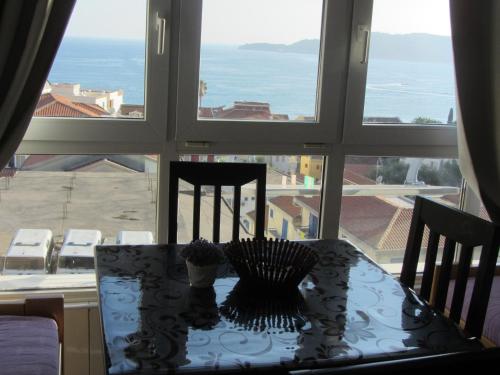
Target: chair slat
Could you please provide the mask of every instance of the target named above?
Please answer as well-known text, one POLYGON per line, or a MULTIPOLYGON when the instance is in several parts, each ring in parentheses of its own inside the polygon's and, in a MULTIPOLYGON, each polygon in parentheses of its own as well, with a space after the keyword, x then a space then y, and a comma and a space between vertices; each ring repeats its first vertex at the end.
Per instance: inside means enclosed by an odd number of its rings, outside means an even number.
POLYGON ((415 281, 418 262, 424 229, 424 223, 420 219, 420 214, 422 206, 422 201, 418 199, 415 202, 407 245, 405 252, 404 257, 400 280, 403 284, 411 288, 414 288, 415 281))
POLYGON ((452 303, 450 311, 450 317, 454 322, 459 323, 461 318, 461 314, 463 307, 464 300, 469 274, 473 252, 473 248, 466 246, 462 246, 460 253, 460 258, 457 271, 457 276, 454 289, 452 303))
POLYGON ((173 178, 175 179, 171 179, 169 186, 169 211, 168 218, 169 216, 168 229, 168 239, 169 243, 177 243, 177 230, 178 208, 178 188, 179 183, 177 178, 173 178))
POLYGON ((456 242, 450 238, 446 238, 444 247, 442 260, 441 269, 437 283, 437 291, 435 301, 435 308, 443 313, 445 307, 447 295, 449 287, 449 283, 451 278, 451 273, 453 265, 453 261, 455 252, 456 242))
POLYGON ((232 239, 235 241, 239 239, 240 214, 241 198, 241 186, 238 185, 234 187, 233 212, 233 224, 232 239))
POLYGON ((256 207, 256 217, 255 238, 264 238, 265 229, 266 211, 265 213, 266 201, 265 197, 266 193, 266 171, 263 169, 257 179, 256 207))
POLYGON ((432 288, 432 284, 434 276, 435 266, 437 257, 440 235, 434 231, 430 231, 427 249, 424 269, 420 292, 420 296, 429 302, 432 288))
POLYGON ((193 210, 193 239, 199 239, 200 233, 200 220, 201 198, 201 186, 199 185, 195 185, 194 187, 193 210))
POLYGON ((478 271, 475 282, 465 326, 466 333, 476 337, 481 337, 485 318, 488 305, 499 252, 500 242, 500 227, 496 225, 496 229, 490 241, 483 247, 480 258, 478 271))
POLYGON ((220 242, 220 227, 221 205, 221 187, 220 185, 216 185, 214 191, 214 195, 213 228, 213 242, 217 242, 216 243, 220 242))

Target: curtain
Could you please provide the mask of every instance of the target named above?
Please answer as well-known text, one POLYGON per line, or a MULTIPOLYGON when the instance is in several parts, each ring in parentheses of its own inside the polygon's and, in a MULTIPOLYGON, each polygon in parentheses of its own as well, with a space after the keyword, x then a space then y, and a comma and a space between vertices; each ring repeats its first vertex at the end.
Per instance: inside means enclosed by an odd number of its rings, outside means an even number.
POLYGON ((458 115, 457 120, 461 171, 468 183, 479 195, 492 220, 496 223, 500 223, 500 21, 500 1, 496 0, 450 0, 450 9, 457 90, 458 115))
POLYGON ((17 149, 27 129, 62 38, 76 0, 1 0, 0 5, 0 170, 4 168, 17 149))

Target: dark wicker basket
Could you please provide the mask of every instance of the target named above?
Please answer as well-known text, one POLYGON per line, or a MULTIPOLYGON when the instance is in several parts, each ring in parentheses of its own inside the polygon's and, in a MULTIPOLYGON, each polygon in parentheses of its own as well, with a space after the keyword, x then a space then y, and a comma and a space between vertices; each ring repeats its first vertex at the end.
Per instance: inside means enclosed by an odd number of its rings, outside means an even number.
POLYGON ((224 248, 224 252, 237 273, 240 277, 241 282, 247 287, 272 289, 295 288, 315 265, 319 259, 318 254, 312 249, 297 242, 267 239, 257 240, 246 239, 246 240, 233 241, 227 244, 224 248))

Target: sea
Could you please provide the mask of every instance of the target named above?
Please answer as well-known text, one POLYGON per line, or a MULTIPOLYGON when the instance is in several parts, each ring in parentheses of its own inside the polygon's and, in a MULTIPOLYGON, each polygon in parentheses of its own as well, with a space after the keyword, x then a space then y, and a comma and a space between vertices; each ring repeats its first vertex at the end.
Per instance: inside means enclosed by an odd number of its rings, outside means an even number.
MULTIPOLYGON (((234 101, 257 101, 270 103, 272 113, 287 114, 291 120, 300 116, 311 116, 315 114, 318 82, 318 56, 313 54, 289 53, 240 49, 236 46, 220 45, 201 45, 200 77, 207 85, 207 92, 201 99, 201 105, 205 107, 231 106, 234 101)), ((365 97, 364 117, 398 117, 404 122, 409 122, 418 117, 426 117, 446 123, 451 108, 455 109, 454 76, 452 64, 433 62, 371 59, 369 63, 365 97)), ((77 38, 67 38, 63 40, 49 75, 49 82, 80 83, 84 89, 124 90, 124 103, 131 104, 144 104, 145 48, 144 41, 77 38)))

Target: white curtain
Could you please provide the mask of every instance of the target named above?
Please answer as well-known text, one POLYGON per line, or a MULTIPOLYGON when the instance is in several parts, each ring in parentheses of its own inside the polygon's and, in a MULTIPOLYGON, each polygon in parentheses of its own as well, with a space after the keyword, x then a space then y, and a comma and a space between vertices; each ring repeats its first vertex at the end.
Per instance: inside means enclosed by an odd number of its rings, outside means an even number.
POLYGON ((458 113, 457 117, 458 135, 461 171, 468 183, 481 198, 493 222, 500 223, 500 0, 450 0, 451 25, 456 77, 458 113))

